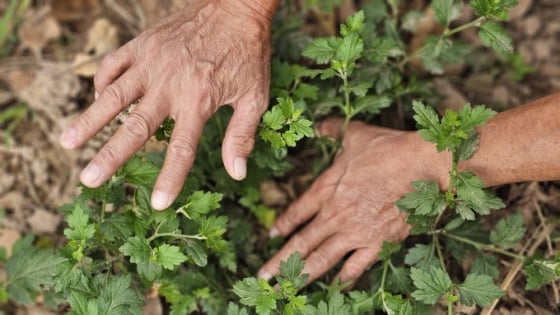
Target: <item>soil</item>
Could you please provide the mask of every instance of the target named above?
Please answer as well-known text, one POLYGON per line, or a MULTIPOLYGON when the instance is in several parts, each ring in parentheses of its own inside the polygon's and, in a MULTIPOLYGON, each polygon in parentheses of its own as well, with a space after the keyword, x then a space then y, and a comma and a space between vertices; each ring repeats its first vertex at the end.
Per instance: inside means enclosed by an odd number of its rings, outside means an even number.
MULTIPOLYGON (((0 208, 5 212, 0 227, 0 245, 9 248, 13 242, 23 235, 33 233, 54 245, 62 241, 63 222, 57 208, 77 195, 79 172, 119 125, 114 121, 84 147, 75 151, 65 151, 58 144, 58 136, 67 125, 93 101, 92 77, 102 57, 185 3, 180 0, 141 0, 137 1, 68 0, 64 1, 34 1, 25 14, 16 35, 20 41, 0 62, 0 113, 23 106, 28 112, 10 133, 8 124, 0 122, 0 147, 0 208)), ((444 99, 441 105, 469 102, 488 104, 500 109, 506 109, 560 90, 560 19, 560 0, 519 0, 520 4, 512 12, 508 30, 513 36, 515 49, 523 63, 534 70, 522 78, 517 78, 520 67, 484 53, 467 62, 472 65, 468 71, 461 69, 455 70, 457 75, 438 78, 433 82, 444 99)), ((507 211, 518 211, 524 214, 526 224, 534 231, 538 215, 542 212, 560 217, 560 186, 555 182, 543 183, 522 183, 499 188, 500 195, 508 201, 507 211)), ((526 293, 513 273, 507 289, 507 297, 493 310, 493 314, 560 314, 560 299, 557 286, 550 286, 540 291, 526 293)), ((17 314, 53 314, 38 306, 17 309, 17 314)), ((287 196, 263 186, 264 198, 286 201, 287 196)), ((356 4, 346 1, 336 16, 343 17, 355 10, 356 4)), ((161 305, 152 298, 145 314, 161 314, 161 305)), ((462 35, 464 40, 476 45, 480 45, 473 30, 462 35)), ((558 252, 558 245, 548 238, 543 241, 545 250, 558 252)), ((0 16, 6 10, 9 0, 0 0, 0 16)), ((462 314, 474 314, 476 310, 465 308, 462 314)), ((503 266, 506 273, 515 266, 503 266)), ((425 1, 410 1, 420 5, 425 1)))

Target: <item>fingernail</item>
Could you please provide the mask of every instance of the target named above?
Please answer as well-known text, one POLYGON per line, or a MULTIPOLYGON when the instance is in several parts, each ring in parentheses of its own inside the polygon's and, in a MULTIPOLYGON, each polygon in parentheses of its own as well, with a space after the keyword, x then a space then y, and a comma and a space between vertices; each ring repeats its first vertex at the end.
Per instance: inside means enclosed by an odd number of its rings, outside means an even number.
POLYGON ((77 141, 77 133, 75 129, 73 128, 69 128, 64 130, 60 136, 59 141, 62 147, 69 149, 74 148, 75 145, 77 141))
POLYGON ((274 238, 280 235, 279 231, 274 226, 269 232, 269 238, 274 238))
POLYGON ((170 195, 161 191, 155 191, 152 196, 151 201, 152 207, 157 210, 163 210, 169 207, 171 198, 170 199, 170 195))
POLYGON ((269 273, 265 271, 261 270, 258 273, 257 277, 261 279, 263 279, 267 281, 271 279, 272 277, 273 276, 269 273))
POLYGON ((234 173, 237 179, 240 180, 245 178, 247 170, 246 168, 246 164, 247 162, 245 158, 240 157, 236 157, 234 160, 234 173))
POLYGON ((99 97, 99 92, 95 91, 94 96, 94 100, 97 100, 99 97))
POLYGON ((85 185, 89 187, 94 186, 96 182, 101 175, 101 168, 97 165, 94 163, 90 163, 82 172, 80 178, 81 182, 85 185))

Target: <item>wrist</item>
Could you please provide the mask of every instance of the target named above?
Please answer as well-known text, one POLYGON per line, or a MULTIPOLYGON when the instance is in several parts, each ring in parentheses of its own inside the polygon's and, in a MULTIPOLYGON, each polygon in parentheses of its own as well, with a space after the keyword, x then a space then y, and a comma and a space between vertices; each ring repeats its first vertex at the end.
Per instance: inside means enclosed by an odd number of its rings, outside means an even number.
POLYGON ((232 13, 238 12, 240 11, 246 13, 259 19, 263 19, 265 21, 270 25, 276 11, 280 3, 280 0, 257 0, 259 1, 251 0, 223 0, 219 3, 234 10, 232 13))
POLYGON ((409 139, 413 152, 417 152, 417 156, 420 175, 419 179, 437 182, 439 186, 442 190, 446 190, 449 185, 449 172, 451 168, 451 155, 448 151, 438 152, 435 144, 426 141, 416 132, 412 132, 407 135, 409 139))

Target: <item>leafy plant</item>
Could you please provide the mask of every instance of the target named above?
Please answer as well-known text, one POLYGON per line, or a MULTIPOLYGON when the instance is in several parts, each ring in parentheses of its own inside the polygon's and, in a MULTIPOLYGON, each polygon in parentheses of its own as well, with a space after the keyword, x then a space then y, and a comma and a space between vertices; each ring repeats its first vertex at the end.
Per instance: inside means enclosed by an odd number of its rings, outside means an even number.
MULTIPOLYGON (((515 250, 527 231, 520 214, 500 219, 491 231, 481 231, 480 217, 505 206, 471 171, 459 169, 459 163, 472 157, 478 149, 477 129, 496 113, 485 107, 467 105, 458 112, 447 110, 441 118, 434 109, 423 104, 433 101, 429 74, 444 74, 446 64, 461 63, 473 48, 457 39, 456 33, 477 27, 482 43, 509 58, 512 44, 501 23, 507 16, 507 10, 517 3, 512 0, 474 0, 469 2, 477 17, 458 26, 457 19, 463 8, 463 1, 433 0, 431 4, 437 22, 443 26, 441 32, 430 35, 416 52, 408 47, 408 38, 425 16, 421 11, 399 12, 402 2, 395 0, 373 0, 340 26, 338 34, 315 39, 301 31, 306 12, 332 8, 339 0, 304 1, 304 11, 288 3, 279 11, 274 38, 278 43, 272 66, 271 95, 275 103, 263 116, 253 152, 248 162, 248 178, 241 182, 232 181, 224 170, 219 151, 232 110, 223 107, 209 120, 202 135, 194 164, 177 200, 166 211, 156 212, 150 206, 149 197, 165 156, 165 152, 142 152, 128 161, 105 185, 96 189, 83 188, 72 204, 60 207, 67 224, 64 234, 67 242, 55 251, 36 248, 30 236, 15 244, 11 258, 0 252, 0 260, 5 266, 7 278, 0 286, 0 302, 31 303, 41 294, 49 307, 70 307, 70 314, 140 314, 147 291, 157 292, 169 307, 170 314, 365 314, 380 310, 389 314, 432 314, 440 301, 446 305, 450 314, 456 304, 486 306, 505 293, 495 284, 500 276, 498 259, 511 259, 524 265, 527 290, 533 290, 558 279, 560 275, 560 256, 526 255, 515 250), (436 182, 420 181, 412 183, 413 191, 397 203, 407 214, 417 241, 414 245, 384 243, 379 256, 380 263, 369 272, 372 280, 357 290, 346 292, 339 282, 328 286, 321 283, 306 286, 307 276, 301 274, 305 264, 297 252, 280 265, 281 274, 270 283, 251 276, 280 245, 278 240, 263 241, 264 229, 272 226, 276 210, 261 203, 258 186, 264 179, 285 177, 294 168, 292 155, 301 152, 301 139, 309 150, 321 158, 320 166, 314 166, 314 174, 331 160, 339 145, 314 137, 313 123, 327 115, 343 115, 347 125, 353 117, 378 122, 377 115, 390 106, 404 115, 412 109, 421 137, 435 144, 438 151, 451 151, 449 185, 443 192, 436 182), (450 272, 450 265, 467 257, 473 257, 473 264, 465 275, 450 272), (419 60, 427 72, 418 71, 410 64, 419 60)), ((166 120, 155 134, 158 141, 168 142, 174 126, 173 120, 166 120)))

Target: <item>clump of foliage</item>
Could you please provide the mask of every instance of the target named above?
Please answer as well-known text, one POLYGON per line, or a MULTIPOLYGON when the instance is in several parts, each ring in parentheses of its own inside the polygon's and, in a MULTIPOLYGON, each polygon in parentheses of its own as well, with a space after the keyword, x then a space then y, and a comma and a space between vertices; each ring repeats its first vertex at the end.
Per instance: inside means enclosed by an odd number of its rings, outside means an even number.
MULTIPOLYGON (((140 314, 147 292, 154 291, 168 304, 171 314, 365 314, 379 309, 389 314, 430 314, 438 302, 443 301, 451 314, 456 304, 487 306, 505 294, 495 283, 499 277, 498 256, 524 263, 528 291, 536 289, 560 277, 560 257, 526 256, 512 251, 512 247, 522 240, 526 232, 521 215, 512 215, 499 221, 492 231, 481 231, 481 216, 503 207, 503 202, 483 187, 483 182, 470 171, 458 169, 459 162, 474 156, 480 140, 475 130, 495 113, 484 107, 466 105, 460 112, 446 111, 442 118, 426 103, 434 102, 429 82, 408 66, 417 59, 430 74, 443 74, 446 64, 461 63, 472 48, 456 39, 454 35, 468 28, 478 28, 481 42, 501 54, 512 52, 512 44, 501 23, 507 16, 507 10, 516 4, 516 0, 472 0, 468 4, 476 14, 475 20, 455 26, 464 4, 454 0, 433 0, 431 4, 436 19, 443 27, 442 33, 430 35, 418 51, 409 51, 406 39, 426 16, 421 11, 399 12, 399 0, 373 0, 340 26, 339 35, 313 39, 301 32, 302 12, 288 4, 280 10, 274 39, 282 38, 273 61, 271 95, 276 102, 263 117, 254 150, 249 161, 248 179, 240 183, 231 180, 223 168, 219 150, 232 111, 223 108, 208 122, 201 139, 194 165, 177 200, 166 211, 156 212, 150 207, 149 196, 165 156, 164 152, 142 152, 127 162, 108 183, 97 189, 84 188, 72 203, 61 208, 67 223, 64 233, 68 243, 55 250, 35 247, 32 235, 15 244, 11 258, 0 252, 0 260, 5 266, 7 280, 0 283, 0 302, 31 303, 41 294, 47 306, 67 309, 70 314, 140 314), (280 245, 276 240, 262 241, 263 228, 270 228, 277 211, 261 204, 257 186, 265 179, 284 176, 294 167, 287 157, 300 140, 315 148, 324 162, 331 160, 338 146, 321 139, 313 139, 313 122, 333 113, 343 116, 347 124, 353 117, 375 122, 378 113, 389 106, 406 112, 410 109, 424 139, 434 143, 439 151, 447 150, 453 155, 448 188, 443 192, 435 182, 419 181, 411 184, 415 190, 397 203, 407 213, 414 232, 421 241, 411 246, 385 243, 379 255, 380 263, 371 270, 372 282, 359 290, 344 292, 344 284, 305 286, 308 277, 301 274, 304 263, 297 253, 281 264, 281 274, 271 283, 252 277, 268 256, 280 245), (456 277, 449 272, 449 267, 468 256, 475 258, 468 275, 456 277)), ((331 9, 338 1, 305 1, 307 10, 331 9)), ((168 141, 174 122, 168 119, 156 133, 157 140, 168 141)))

